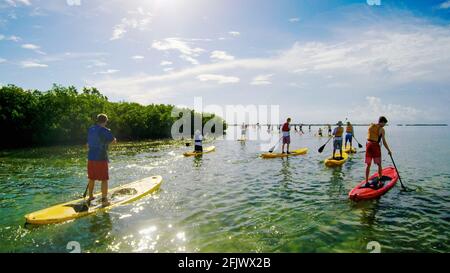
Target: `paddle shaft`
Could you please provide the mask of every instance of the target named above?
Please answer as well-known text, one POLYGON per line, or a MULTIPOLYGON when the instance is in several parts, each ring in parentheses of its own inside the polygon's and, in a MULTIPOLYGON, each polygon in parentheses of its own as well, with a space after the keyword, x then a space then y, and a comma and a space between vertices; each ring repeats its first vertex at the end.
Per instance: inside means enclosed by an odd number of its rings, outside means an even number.
POLYGON ((399 172, 394 160, 391 154, 389 154, 390 157, 395 169, 396 169, 397 174, 399 178, 399 180, 403 189, 406 190, 406 187, 403 185, 399 172))
POLYGON ((329 138, 326 143, 319 148, 318 152, 321 153, 322 153, 327 144, 328 144, 333 137, 329 137, 329 138))
POLYGON ((360 149, 361 148, 363 147, 359 142, 353 134, 352 136, 358 144, 360 149))
POLYGON ((283 135, 274 146, 270 149, 269 148, 269 153, 272 153, 279 144, 283 137, 283 135))
POLYGON ((87 194, 89 186, 89 181, 86 187, 85 191, 83 195, 83 198, 85 198, 87 194))

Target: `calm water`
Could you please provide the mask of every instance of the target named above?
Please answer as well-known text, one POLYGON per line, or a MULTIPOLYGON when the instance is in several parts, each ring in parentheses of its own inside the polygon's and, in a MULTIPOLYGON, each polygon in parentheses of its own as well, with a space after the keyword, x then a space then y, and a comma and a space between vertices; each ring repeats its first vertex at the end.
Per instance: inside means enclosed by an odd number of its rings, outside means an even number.
MULTIPOLYGON (((216 140, 209 143, 217 147, 216 151, 199 159, 185 158, 181 155, 188 148, 179 143, 165 142, 120 144, 111 151, 111 185, 115 186, 153 175, 162 175, 164 180, 159 192, 132 204, 116 208, 107 213, 102 213, 61 224, 37 227, 24 227, 24 214, 59 203, 77 198, 83 193, 86 185, 85 172, 85 149, 79 146, 32 149, 0 153, 0 252, 67 252, 67 242, 78 241, 85 252, 368 252, 366 246, 371 241, 378 241, 382 252, 450 252, 450 128, 388 127, 388 137, 404 183, 411 188, 419 188, 413 192, 401 192, 399 184, 380 199, 356 203, 347 200, 348 191, 362 179, 364 170, 363 153, 356 154, 340 169, 327 169, 321 161, 330 154, 331 145, 320 155, 316 149, 327 139, 319 139, 308 133, 301 137, 293 133, 293 147, 310 147, 308 155, 282 159, 260 159, 261 141, 249 141, 242 145, 236 141, 216 140)), ((363 140, 363 128, 357 128, 356 136, 363 140)), ((268 138, 266 131, 261 130, 261 136, 268 138)), ((229 128, 228 136, 233 136, 233 128, 229 128)), ((384 159, 384 165, 389 165, 389 159, 384 159)), ((278 140, 278 133, 271 137, 278 140)))

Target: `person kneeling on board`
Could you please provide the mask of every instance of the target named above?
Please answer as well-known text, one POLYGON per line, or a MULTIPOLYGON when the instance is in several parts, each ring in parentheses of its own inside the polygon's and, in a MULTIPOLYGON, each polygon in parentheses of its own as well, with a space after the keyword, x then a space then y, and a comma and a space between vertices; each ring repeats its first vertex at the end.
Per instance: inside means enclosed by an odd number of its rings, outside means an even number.
POLYGON ((343 142, 342 135, 343 137, 344 128, 341 126, 343 125, 342 121, 340 121, 336 124, 339 126, 335 128, 332 134, 334 138, 333 143, 333 154, 332 158, 334 159, 338 159, 335 156, 337 150, 341 151, 340 152, 340 159, 344 158, 343 157, 342 142, 343 142))
POLYGON ((286 122, 283 124, 282 129, 282 154, 286 153, 284 151, 285 144, 286 146, 287 144, 287 148, 286 150, 287 154, 290 154, 289 150, 290 142, 290 132, 291 128, 290 121, 291 123, 291 118, 288 118, 286 122))
POLYGON ((368 129, 368 133, 366 147, 366 153, 365 158, 366 168, 365 179, 366 183, 364 187, 370 187, 379 188, 382 181, 382 156, 380 142, 383 141, 383 143, 388 152, 389 155, 393 155, 391 151, 385 137, 385 132, 384 128, 388 121, 385 116, 381 116, 377 124, 371 124, 368 129), (378 167, 378 179, 373 182, 375 183, 370 183, 369 180, 370 171, 372 160, 378 167))
POLYGON ((197 129, 194 134, 194 144, 195 142, 194 152, 198 153, 202 153, 203 151, 202 143, 203 137, 200 131, 200 130, 197 129))
POLYGON ((95 185, 95 181, 101 181, 102 202, 103 206, 108 206, 109 202, 107 197, 108 191, 108 182, 109 178, 108 167, 108 156, 107 152, 109 144, 118 142, 112 134, 110 130, 106 126, 108 119, 107 115, 103 114, 99 114, 97 117, 96 124, 88 129, 88 167, 87 169, 89 182, 88 189, 89 193, 88 204, 95 199, 93 195, 95 185))

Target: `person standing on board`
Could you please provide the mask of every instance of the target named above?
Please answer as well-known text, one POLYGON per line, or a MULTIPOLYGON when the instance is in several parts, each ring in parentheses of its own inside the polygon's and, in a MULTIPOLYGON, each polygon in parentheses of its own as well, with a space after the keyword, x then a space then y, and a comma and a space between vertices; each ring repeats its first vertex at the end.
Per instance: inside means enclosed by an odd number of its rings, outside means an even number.
POLYGON ((290 121, 291 123, 291 118, 288 118, 286 122, 283 124, 281 130, 282 128, 282 151, 283 155, 285 153, 284 150, 285 144, 287 147, 286 152, 288 153, 286 154, 290 154, 289 150, 290 142, 290 132, 291 128, 290 121))
POLYGON ((311 125, 308 126, 309 132, 311 132, 311 125))
POLYGON ((328 130, 328 136, 331 137, 332 136, 332 132, 331 125, 328 124, 327 126, 328 130))
POLYGON ((366 171, 365 176, 366 186, 370 186, 369 181, 370 170, 372 161, 378 166, 378 174, 379 178, 378 181, 381 181, 382 175, 382 158, 380 142, 382 141, 389 155, 393 155, 391 151, 385 137, 385 132, 384 128, 388 121, 385 116, 381 116, 377 124, 371 124, 368 129, 368 133, 366 147, 366 157, 365 155, 366 171))
POLYGON ((245 139, 247 127, 244 123, 242 123, 241 130, 241 138, 240 138, 241 140, 245 139))
POLYGON ((352 148, 352 141, 354 133, 353 132, 353 126, 348 120, 346 128, 345 143, 344 147, 348 147, 347 146, 348 141, 350 145, 350 152, 352 148))
POLYGON ((198 153, 202 153, 203 151, 202 143, 203 139, 203 137, 200 131, 200 130, 197 129, 194 134, 194 152, 198 153))
POLYGON ((95 181, 101 181, 102 202, 103 206, 108 206, 109 202, 107 197, 108 191, 108 179, 109 181, 108 164, 109 161, 107 152, 109 143, 110 144, 118 142, 106 126, 108 119, 107 115, 103 114, 98 114, 96 120, 96 125, 94 125, 88 129, 88 164, 87 169, 89 182, 88 187, 89 196, 88 200, 88 204, 95 199, 93 195, 95 185, 95 181))
POLYGON ((323 132, 321 127, 319 127, 318 132, 318 136, 322 137, 323 136, 323 132))
POLYGON ((340 157, 343 158, 342 152, 343 153, 342 147, 343 137, 344 130, 342 121, 340 121, 336 124, 339 126, 335 128, 332 134, 334 138, 333 143, 333 154, 332 158, 336 160, 335 155, 337 150, 341 151, 340 152, 340 157))

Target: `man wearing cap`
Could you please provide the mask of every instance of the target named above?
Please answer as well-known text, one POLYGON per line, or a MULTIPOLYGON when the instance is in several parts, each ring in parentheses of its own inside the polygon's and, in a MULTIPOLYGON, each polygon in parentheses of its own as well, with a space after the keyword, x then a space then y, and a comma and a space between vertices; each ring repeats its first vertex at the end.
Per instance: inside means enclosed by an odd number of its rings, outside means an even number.
POLYGON ((341 158, 343 157, 342 152, 343 134, 344 132, 343 123, 344 122, 340 121, 337 124, 337 126, 339 126, 334 129, 332 134, 334 138, 333 143, 333 159, 336 159, 335 156, 337 149, 338 151, 339 149, 341 158))

